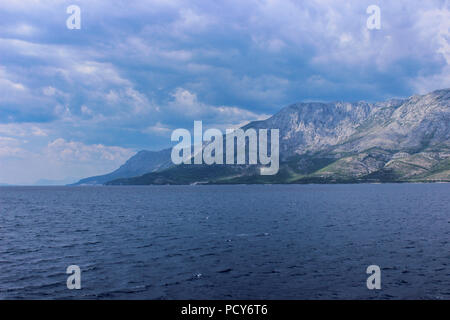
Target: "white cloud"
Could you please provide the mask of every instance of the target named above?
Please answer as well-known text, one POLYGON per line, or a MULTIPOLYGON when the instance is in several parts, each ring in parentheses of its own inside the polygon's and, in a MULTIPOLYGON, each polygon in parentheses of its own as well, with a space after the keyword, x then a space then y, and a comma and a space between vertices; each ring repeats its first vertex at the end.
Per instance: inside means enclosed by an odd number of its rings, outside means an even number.
POLYGON ((44 95, 49 96, 54 96, 57 90, 53 87, 52 86, 48 86, 48 87, 43 88, 43 91, 44 95))
MULTIPOLYGON (((21 143, 21 141, 17 139, 9 137, 1 137, 0 135, 0 158, 4 158, 8 157, 17 158, 15 157, 23 158, 27 156, 28 152, 24 149, 20 147, 21 143)), ((5 171, 5 168, 1 169, 5 171)))
POLYGON ((85 162, 91 164, 97 162, 103 163, 104 161, 113 162, 121 164, 126 160, 134 153, 132 150, 120 147, 112 146, 107 146, 100 144, 87 145, 83 143, 74 141, 67 141, 61 138, 59 138, 49 143, 45 151, 47 155, 52 161, 77 162, 85 162))
POLYGON ((172 93, 173 99, 168 105, 169 109, 173 112, 181 113, 184 117, 199 120, 207 120, 219 124, 231 124, 239 122, 258 119, 262 115, 244 109, 232 106, 214 106, 203 103, 198 100, 197 95, 184 88, 177 88, 173 94, 172 93))
POLYGON ((36 126, 34 126, 30 129, 32 130, 32 135, 41 137, 45 137, 48 136, 47 132, 44 130, 36 126))
POLYGON ((20 23, 15 25, 9 26, 8 27, 4 29, 4 32, 11 36, 23 36, 28 37, 36 35, 38 33, 38 29, 34 26, 26 23, 20 23))
POLYGON ((22 83, 12 80, 14 78, 13 75, 7 72, 5 67, 0 67, 0 93, 3 95, 11 94, 11 90, 15 92, 16 93, 20 93, 26 90, 26 87, 22 83))
POLYGON ((121 116, 130 116, 130 111, 132 115, 138 115, 147 114, 154 111, 158 111, 158 107, 154 103, 149 100, 145 94, 137 90, 132 87, 126 87, 122 88, 111 89, 100 97, 100 100, 106 103, 109 107, 115 108, 116 114, 118 113, 121 116))
POLYGON ((93 113, 93 112, 90 108, 85 105, 82 105, 81 108, 82 115, 83 114, 91 116, 93 113))
POLYGON ((142 130, 143 133, 161 135, 162 136, 167 136, 171 133, 173 129, 172 129, 168 126, 161 123, 162 122, 157 122, 155 125, 151 126, 148 127, 142 130))
POLYGON ((0 137, 3 136, 3 138, 7 137, 12 138, 16 138, 25 139, 34 136, 39 136, 43 137, 48 135, 48 130, 40 127, 33 123, 10 123, 6 124, 0 124, 0 137))
POLYGON ((435 53, 445 59, 446 64, 442 70, 438 73, 424 75, 420 75, 416 78, 411 79, 411 82, 417 92, 423 94, 436 89, 446 88, 450 88, 450 11, 447 7, 442 10, 432 9, 420 13, 417 24, 417 31, 423 39, 428 39, 428 44, 435 53))
POLYGON ((116 67, 115 67, 110 63, 106 63, 94 61, 74 61, 74 65, 70 70, 72 80, 78 81, 82 80, 85 84, 90 85, 105 86, 105 84, 108 85, 131 86, 131 82, 125 78, 121 77, 116 67))
POLYGON ((0 181, 13 184, 30 184, 39 179, 45 178, 55 180, 60 180, 70 177, 80 178, 93 175, 110 172, 116 169, 134 154, 134 150, 117 146, 107 146, 103 144, 86 144, 78 141, 68 140, 61 138, 52 139, 48 130, 31 123, 24 124, 0 124, 0 181))

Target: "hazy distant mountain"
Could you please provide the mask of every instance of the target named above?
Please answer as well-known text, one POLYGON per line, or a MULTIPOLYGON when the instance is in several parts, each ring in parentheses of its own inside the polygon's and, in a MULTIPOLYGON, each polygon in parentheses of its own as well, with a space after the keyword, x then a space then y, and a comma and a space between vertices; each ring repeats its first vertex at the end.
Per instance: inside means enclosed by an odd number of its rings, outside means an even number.
MULTIPOLYGON (((202 165, 189 165, 173 166, 134 178, 116 179, 108 184, 177 184, 200 183, 294 183, 379 182, 450 181, 450 89, 435 91, 426 95, 416 95, 406 99, 395 99, 378 103, 357 102, 309 103, 298 103, 284 108, 267 120, 249 123, 243 129, 280 128, 280 170, 276 176, 260 176, 256 166, 202 165)), ((170 150, 168 156, 170 162, 170 150)))
POLYGON ((65 178, 67 179, 58 180, 40 179, 34 183, 34 185, 39 186, 61 186, 66 185, 72 183, 77 180, 74 178, 65 178))
POLYGON ((167 168, 172 165, 171 158, 171 149, 166 149, 159 151, 140 151, 119 168, 109 174, 91 177, 83 179, 73 185, 100 185, 112 180, 122 178, 128 178, 143 175, 143 174, 167 168))

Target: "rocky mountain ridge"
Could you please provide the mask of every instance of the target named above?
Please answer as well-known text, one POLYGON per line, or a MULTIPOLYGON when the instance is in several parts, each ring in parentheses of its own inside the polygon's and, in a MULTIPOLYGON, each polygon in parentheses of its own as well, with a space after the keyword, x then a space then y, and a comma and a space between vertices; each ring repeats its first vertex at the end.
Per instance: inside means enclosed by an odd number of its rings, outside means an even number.
POLYGON ((392 99, 384 102, 372 103, 363 102, 297 103, 284 108, 267 120, 248 123, 243 129, 280 129, 280 170, 276 176, 260 176, 256 166, 244 165, 227 166, 223 165, 186 165, 174 166, 170 164, 170 150, 153 162, 151 169, 145 174, 137 177, 125 176, 107 181, 106 184, 178 184, 201 183, 312 183, 383 182, 450 181, 450 89, 442 89, 423 95, 415 95, 406 99, 392 99))

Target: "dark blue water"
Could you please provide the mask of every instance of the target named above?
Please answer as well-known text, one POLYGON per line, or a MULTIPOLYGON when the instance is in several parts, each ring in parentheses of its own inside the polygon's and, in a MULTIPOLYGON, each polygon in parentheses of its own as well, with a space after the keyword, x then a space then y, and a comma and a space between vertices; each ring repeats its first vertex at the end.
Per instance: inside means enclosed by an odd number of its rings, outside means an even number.
POLYGON ((450 184, 388 184, 384 185, 307 185, 92 187, 0 187, 0 299, 22 298, 33 299, 65 298, 110 299, 414 299, 450 299, 450 184), (366 267, 373 264, 381 267, 381 290, 368 290, 366 286, 366 267), (66 267, 73 264, 81 267, 81 290, 69 290, 66 286, 66 267))

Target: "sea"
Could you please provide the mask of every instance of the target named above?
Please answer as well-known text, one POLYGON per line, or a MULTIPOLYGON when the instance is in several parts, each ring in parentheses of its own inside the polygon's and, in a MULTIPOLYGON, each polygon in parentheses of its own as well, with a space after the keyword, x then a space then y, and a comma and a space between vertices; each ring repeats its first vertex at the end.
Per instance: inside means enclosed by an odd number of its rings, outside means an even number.
POLYGON ((431 184, 268 185, 124 186, 0 187, 0 299, 306 299, 450 299, 450 184, 431 184), (379 289, 368 286, 368 266, 378 266, 379 289), (80 289, 69 289, 68 280, 74 273, 67 268, 74 265, 79 267, 78 277, 80 289))

